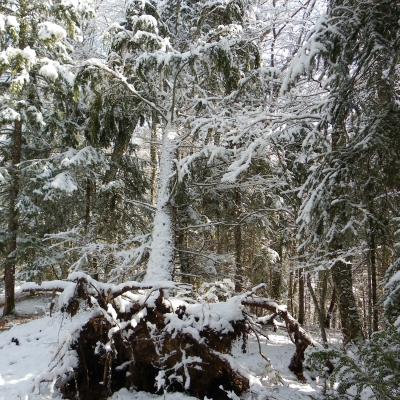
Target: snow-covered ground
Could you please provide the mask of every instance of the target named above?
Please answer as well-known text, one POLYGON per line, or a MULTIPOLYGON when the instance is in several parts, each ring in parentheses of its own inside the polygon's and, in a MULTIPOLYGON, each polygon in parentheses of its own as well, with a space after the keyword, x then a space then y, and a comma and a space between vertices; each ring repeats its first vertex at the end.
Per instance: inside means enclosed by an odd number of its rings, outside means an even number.
MULTIPOLYGON (((50 391, 47 384, 40 385, 40 381, 48 369, 54 356, 65 338, 65 332, 69 332, 80 323, 76 318, 67 318, 58 313, 52 317, 46 316, 20 325, 16 325, 9 330, 0 333, 0 400, 19 400, 55 399, 60 398, 58 394, 50 391)), ((272 373, 265 360, 259 355, 259 347, 255 337, 249 337, 248 350, 244 355, 241 351, 241 342, 234 348, 231 360, 238 369, 249 377, 251 385, 250 391, 242 398, 248 400, 252 399, 303 400, 318 397, 317 389, 314 382, 300 383, 288 369, 288 365, 294 350, 294 346, 287 336, 286 332, 268 333, 269 340, 260 337, 262 351, 264 355, 270 359, 273 368, 278 374, 272 373)), ((113 395, 112 400, 151 400, 155 399, 180 400, 188 400, 194 398, 176 393, 164 396, 158 396, 145 393, 132 393, 124 389, 113 395)))
MULTIPOLYGON (((43 315, 49 310, 49 306, 51 301, 51 295, 39 295, 41 296, 27 297, 22 299, 16 303, 16 315, 21 316, 29 315, 30 316, 35 315, 40 316, 38 315, 43 315)), ((0 305, 0 315, 2 315, 3 310, 3 306, 0 305)), ((0 302, 1 300, 1 293, 0 295, 0 302)))
MULTIPOLYGON (((51 297, 47 296, 37 297, 22 298, 17 304, 16 311, 19 316, 29 316, 34 319, 28 322, 20 318, 8 320, 2 329, 11 328, 0 332, 0 400, 20 400, 59 399, 57 392, 49 389, 49 382, 41 383, 45 378, 54 358, 63 343, 76 328, 82 325, 82 318, 88 317, 81 314, 73 318, 57 313, 52 317, 43 314, 48 313, 51 297)), ((255 336, 250 336, 248 341, 247 352, 243 354, 241 342, 234 346, 231 356, 227 356, 233 366, 250 379, 250 391, 242 397, 246 400, 268 399, 275 400, 306 400, 318 398, 318 389, 314 381, 309 379, 307 383, 300 383, 287 367, 294 352, 294 346, 284 330, 276 333, 268 332, 268 339, 259 336, 262 354, 270 360, 270 364, 261 356, 258 342, 255 336)), ((111 396, 111 400, 153 400, 157 399, 176 400, 188 400, 194 398, 182 394, 176 393, 159 396, 141 392, 133 393, 123 389, 111 396)), ((233 394, 232 399, 238 398, 233 394)))
POLYGON ((9 330, 0 334, 0 400, 22 400, 46 398, 47 397, 41 397, 40 393, 33 394, 33 388, 37 378, 46 370, 51 360, 58 343, 58 332, 60 328, 60 317, 55 318, 45 317, 24 324, 15 326, 9 330))

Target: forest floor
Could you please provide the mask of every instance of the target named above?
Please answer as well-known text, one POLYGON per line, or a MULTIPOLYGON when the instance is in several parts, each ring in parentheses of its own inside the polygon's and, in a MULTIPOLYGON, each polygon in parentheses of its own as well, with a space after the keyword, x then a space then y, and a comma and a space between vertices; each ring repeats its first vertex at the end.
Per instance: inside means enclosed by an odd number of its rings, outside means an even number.
MULTIPOLYGON (((0 400, 19 400, 60 399, 59 395, 50 389, 48 384, 39 384, 43 378, 60 346, 73 329, 80 324, 79 317, 67 318, 59 313, 49 316, 37 316, 44 310, 40 307, 45 300, 33 299, 24 301, 17 310, 22 308, 25 316, 7 321, 8 326, 16 324, 9 329, 0 331, 0 400), (33 312, 32 320, 28 321, 27 311, 33 312)), ((307 400, 320 398, 320 388, 314 380, 307 376, 307 382, 300 383, 287 367, 294 352, 294 346, 284 330, 277 332, 268 332, 268 339, 260 337, 261 350, 264 355, 270 359, 273 371, 269 368, 266 361, 259 353, 259 345, 257 339, 254 335, 250 335, 246 353, 242 354, 241 343, 237 343, 232 352, 232 364, 250 379, 250 391, 241 398, 247 400, 267 399, 272 400, 307 400)), ((175 393, 159 396, 141 392, 129 392, 125 388, 111 396, 111 400, 151 400, 155 399, 178 400, 188 400, 194 398, 181 394, 175 393)), ((232 399, 239 399, 233 393, 232 399)))

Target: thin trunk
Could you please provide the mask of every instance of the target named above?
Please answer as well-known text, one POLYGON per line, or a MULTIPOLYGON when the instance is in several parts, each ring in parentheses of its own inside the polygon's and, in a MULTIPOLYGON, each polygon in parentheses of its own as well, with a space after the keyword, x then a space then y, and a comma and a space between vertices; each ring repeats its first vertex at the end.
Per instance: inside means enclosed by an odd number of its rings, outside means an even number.
POLYGON ((151 174, 151 201, 154 206, 156 205, 157 197, 157 168, 158 164, 157 155, 157 134, 158 124, 157 117, 154 112, 153 114, 151 132, 150 154, 151 174))
POLYGON ((326 320, 325 327, 329 329, 331 327, 331 323, 333 318, 333 314, 335 309, 336 301, 336 291, 334 287, 333 289, 331 299, 326 316, 326 320))
POLYGON ((304 280, 304 273, 303 269, 299 269, 298 272, 299 289, 298 294, 298 308, 299 306, 298 315, 298 322, 302 325, 304 324, 305 320, 305 301, 304 280))
POLYGON ((283 239, 281 236, 279 239, 278 255, 279 253, 279 263, 274 264, 272 267, 272 289, 271 287, 272 298, 278 301, 281 297, 282 278, 283 270, 283 239))
POLYGON ((311 279, 308 273, 307 276, 307 285, 312 299, 314 304, 315 310, 317 314, 320 329, 322 341, 324 343, 324 347, 326 347, 327 343, 328 343, 325 328, 325 324, 324 313, 322 310, 322 308, 319 303, 311 282, 311 279))
POLYGON ((88 178, 86 182, 86 195, 85 214, 85 233, 88 233, 89 226, 91 221, 91 213, 92 193, 92 185, 90 179, 88 178))
POLYGON ((326 315, 325 308, 327 300, 328 288, 328 275, 329 277, 328 271, 321 271, 319 275, 321 284, 320 285, 320 297, 319 302, 321 311, 323 318, 324 321, 326 321, 326 315))
POLYGON ((243 282, 244 272, 242 256, 242 229, 241 225, 238 220, 240 215, 241 203, 241 194, 239 189, 235 189, 235 208, 236 220, 237 224, 235 226, 234 231, 235 253, 235 275, 234 279, 235 283, 235 291, 240 293, 243 289, 243 282))
POLYGON ((293 274, 292 270, 289 274, 289 286, 288 290, 289 300, 289 312, 292 314, 294 314, 293 307, 293 274))
POLYGON ((368 286, 367 284, 368 291, 367 295, 368 303, 368 316, 367 321, 368 333, 368 337, 371 337, 372 331, 372 290, 371 269, 371 265, 369 261, 367 264, 367 274, 368 286))
POLYGON ((14 132, 12 146, 12 156, 10 172, 11 182, 9 198, 8 231, 8 237, 6 249, 7 254, 5 262, 4 276, 5 290, 5 302, 3 312, 4 316, 13 313, 15 308, 15 274, 17 259, 17 240, 19 225, 19 218, 17 206, 19 191, 19 181, 20 177, 19 164, 21 162, 22 144, 22 121, 18 120, 14 122, 14 132))
MULTIPOLYGON (((191 279, 189 275, 192 271, 190 269, 190 257, 188 251, 187 237, 188 238, 187 230, 183 229, 177 229, 176 234, 176 247, 179 258, 179 269, 182 275, 181 281, 188 283, 191 283, 191 279)), ((175 225, 179 228, 183 227, 188 219, 188 213, 187 206, 188 198, 185 178, 178 183, 175 188, 174 199, 174 217, 175 225)))
POLYGON ((367 301, 366 297, 364 279, 362 283, 362 289, 361 287, 362 293, 362 302, 363 314, 362 312, 363 330, 364 332, 368 332, 368 328, 367 323, 368 319, 367 310, 367 301))
POLYGON ((372 331, 374 332, 378 331, 379 327, 378 309, 377 294, 377 280, 376 257, 376 247, 375 232, 374 225, 372 220, 370 220, 369 223, 370 224, 369 229, 369 260, 371 268, 371 279, 372 301, 372 331))
MULTIPOLYGON (((275 66, 275 45, 277 37, 276 26, 275 21, 273 21, 272 28, 272 38, 270 46, 270 53, 271 51, 270 58, 270 64, 271 68, 274 68, 275 66)), ((273 4, 274 10, 276 7, 276 0, 273 0, 273 4)))
POLYGON ((173 184, 175 173, 175 160, 177 151, 176 132, 173 126, 168 126, 163 136, 160 161, 160 168, 158 189, 157 204, 152 234, 152 241, 151 250, 144 282, 151 283, 172 280, 173 276, 175 249, 175 226, 173 204, 172 198, 173 184))
POLYGON ((189 255, 185 250, 187 250, 186 237, 186 232, 183 230, 178 230, 176 237, 176 245, 179 253, 180 272, 182 273, 182 279, 181 277, 182 282, 188 283, 190 284, 191 283, 190 270, 189 255), (185 251, 179 251, 180 250, 184 250, 185 251))
MULTIPOLYGON (((85 226, 84 224, 85 233, 90 241, 95 244, 97 240, 96 227, 92 226, 91 228, 92 218, 92 212, 94 205, 95 198, 96 192, 96 184, 94 180, 93 183, 89 177, 86 182, 86 191, 85 198, 86 196, 85 213, 85 226)), ((95 255, 91 255, 89 254, 87 259, 88 261, 88 268, 91 272, 92 277, 97 280, 99 279, 98 262, 98 257, 95 255)))

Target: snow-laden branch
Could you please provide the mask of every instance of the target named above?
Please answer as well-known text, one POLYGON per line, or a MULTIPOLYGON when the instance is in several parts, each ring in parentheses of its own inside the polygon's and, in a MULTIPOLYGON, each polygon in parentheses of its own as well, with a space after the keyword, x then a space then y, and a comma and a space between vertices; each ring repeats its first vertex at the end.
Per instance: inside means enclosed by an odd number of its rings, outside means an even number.
POLYGON ((126 77, 121 73, 110 68, 106 65, 100 60, 96 59, 88 59, 83 65, 83 67, 95 67, 102 70, 102 71, 106 72, 114 77, 129 90, 129 92, 141 101, 142 101, 159 114, 163 120, 167 122, 169 121, 164 110, 159 107, 153 102, 149 100, 144 97, 135 89, 134 85, 128 82, 126 77))

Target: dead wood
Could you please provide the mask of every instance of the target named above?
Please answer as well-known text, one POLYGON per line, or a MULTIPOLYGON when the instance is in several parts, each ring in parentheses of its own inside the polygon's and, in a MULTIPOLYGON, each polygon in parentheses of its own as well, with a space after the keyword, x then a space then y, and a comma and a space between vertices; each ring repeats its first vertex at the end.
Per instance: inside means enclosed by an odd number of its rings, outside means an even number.
POLYGON ((286 309, 286 308, 279 305, 272 300, 258 297, 247 297, 242 302, 243 305, 248 306, 256 306, 267 310, 272 313, 274 318, 278 316, 285 322, 288 333, 296 348, 294 355, 293 355, 288 368, 296 375, 298 379, 304 381, 305 379, 303 372, 304 353, 308 346, 313 346, 317 345, 313 338, 301 327, 299 323, 286 309))
MULTIPOLYGON (((109 285, 100 283, 81 273, 69 282, 62 281, 58 286, 49 282, 41 285, 27 285, 29 292, 44 291, 61 291, 68 288, 69 297, 64 299, 63 311, 73 316, 83 309, 92 309, 97 312, 80 330, 78 339, 71 345, 71 350, 76 351, 79 363, 67 377, 59 380, 58 387, 67 399, 83 398, 87 400, 103 400, 123 387, 155 393, 166 391, 181 391, 200 398, 230 399, 232 391, 238 395, 249 389, 249 380, 230 365, 225 354, 229 354, 235 340, 243 338, 244 347, 250 329, 248 316, 243 312, 243 318, 229 322, 231 330, 214 330, 206 323, 201 323, 199 314, 191 314, 190 307, 182 305, 173 310, 172 303, 164 299, 165 290, 171 290, 177 287, 173 282, 151 287, 135 282, 128 282, 122 285, 109 285), (128 301, 129 307, 118 308, 122 299, 128 301), (133 296, 132 291, 141 291, 133 296), (183 328, 179 328, 181 320, 183 328)), ((283 320, 296 349, 289 366, 299 379, 304 380, 303 370, 304 352, 309 345, 315 345, 314 341, 285 308, 270 300, 254 296, 257 288, 241 296, 235 306, 253 306, 270 311, 272 316, 254 322, 279 325, 275 319, 279 317, 283 320)))
MULTIPOLYGON (((170 332, 168 323, 172 313, 180 319, 192 317, 184 307, 180 307, 174 311, 163 299, 163 291, 159 290, 158 297, 153 305, 135 303, 128 312, 120 313, 110 291, 107 299, 116 311, 118 324, 114 325, 106 315, 91 318, 80 331, 79 338, 73 346, 78 355, 79 365, 67 381, 60 382, 59 387, 66 399, 83 398, 87 400, 98 400, 106 398, 123 387, 155 393, 162 393, 163 391, 184 392, 199 398, 209 397, 222 400, 231 398, 229 392, 233 392, 239 395, 249 389, 249 381, 231 366, 223 355, 230 352, 233 342, 247 332, 245 320, 232 322, 233 331, 223 334, 207 327, 199 331, 199 338, 185 331, 170 332), (143 316, 138 322, 131 323, 140 310, 143 316), (110 337, 111 328, 120 328, 110 337)), ((74 314, 76 310, 75 305, 81 306, 85 301, 88 306, 93 306, 93 299, 84 292, 88 282, 78 281, 74 296, 65 311, 74 314)), ((101 293, 98 303, 102 308, 106 305, 101 293)))

